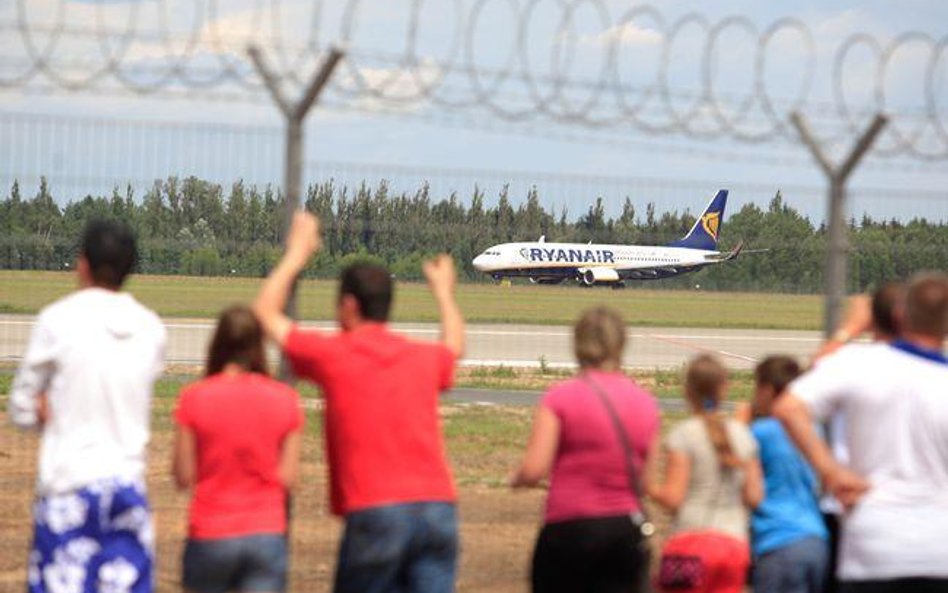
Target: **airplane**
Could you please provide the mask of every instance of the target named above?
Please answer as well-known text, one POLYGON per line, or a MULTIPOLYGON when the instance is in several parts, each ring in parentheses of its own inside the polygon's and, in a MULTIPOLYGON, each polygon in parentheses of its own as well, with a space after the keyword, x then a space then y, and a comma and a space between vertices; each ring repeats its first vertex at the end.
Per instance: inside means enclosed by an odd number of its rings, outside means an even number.
POLYGON ((525 277, 538 284, 559 284, 571 279, 585 286, 606 285, 622 288, 627 280, 648 280, 665 278, 699 270, 705 266, 722 263, 736 258, 742 252, 743 242, 739 242, 730 252, 717 251, 717 241, 723 220, 728 191, 722 188, 714 196, 688 233, 681 239, 666 246, 649 246, 545 242, 545 235, 535 242, 504 243, 490 247, 473 259, 473 265, 477 270, 489 274, 496 280, 514 277, 525 277))

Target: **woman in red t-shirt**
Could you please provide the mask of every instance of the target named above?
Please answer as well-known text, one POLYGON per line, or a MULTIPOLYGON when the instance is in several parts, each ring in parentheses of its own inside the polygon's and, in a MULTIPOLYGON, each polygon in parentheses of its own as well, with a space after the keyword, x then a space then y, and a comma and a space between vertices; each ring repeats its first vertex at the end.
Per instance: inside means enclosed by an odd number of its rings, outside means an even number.
POLYGON ((574 328, 574 350, 582 371, 576 378, 555 385, 543 396, 535 415, 532 432, 522 463, 511 479, 513 487, 534 486, 549 474, 550 484, 542 528, 535 547, 531 575, 533 593, 573 593, 579 591, 610 593, 646 591, 649 562, 645 537, 651 530, 645 519, 640 494, 639 477, 657 438, 660 419, 656 399, 621 372, 621 363, 626 334, 624 324, 617 312, 605 306, 586 310, 574 328))
POLYGON ((297 481, 303 420, 298 394, 293 389, 267 376, 261 325, 247 307, 232 307, 222 312, 209 351, 206 378, 183 389, 173 416, 177 424, 173 472, 180 489, 194 487, 189 510, 189 533, 183 560, 183 585, 194 593, 221 593, 225 591, 254 591, 277 593, 285 590, 287 567, 287 493, 297 481))

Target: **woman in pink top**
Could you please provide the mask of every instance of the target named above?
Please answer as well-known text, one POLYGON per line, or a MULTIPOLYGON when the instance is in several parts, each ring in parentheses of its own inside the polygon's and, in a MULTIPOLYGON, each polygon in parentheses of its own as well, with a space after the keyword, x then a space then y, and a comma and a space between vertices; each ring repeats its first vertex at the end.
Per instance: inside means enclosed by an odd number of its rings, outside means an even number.
POLYGON ((535 549, 531 576, 533 592, 630 592, 647 590, 648 555, 642 532, 642 506, 632 481, 637 482, 658 435, 659 411, 654 397, 620 372, 626 333, 622 319, 613 309, 598 307, 585 312, 574 327, 574 347, 581 373, 575 378, 553 386, 540 401, 523 461, 510 480, 513 487, 534 486, 549 474, 550 482, 543 525, 535 549))

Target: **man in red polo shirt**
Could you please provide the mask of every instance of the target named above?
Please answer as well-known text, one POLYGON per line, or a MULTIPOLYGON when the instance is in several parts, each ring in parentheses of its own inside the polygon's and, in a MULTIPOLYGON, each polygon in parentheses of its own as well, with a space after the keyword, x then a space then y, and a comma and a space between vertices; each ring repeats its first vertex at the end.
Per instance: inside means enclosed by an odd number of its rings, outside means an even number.
POLYGON ((283 258, 265 281, 253 307, 269 336, 279 344, 298 375, 321 386, 325 399, 325 425, 332 512, 345 518, 346 527, 339 553, 335 586, 336 593, 397 591, 427 593, 454 591, 458 543, 455 487, 447 464, 438 413, 438 395, 452 385, 455 364, 463 351, 464 327, 454 296, 456 277, 453 260, 446 254, 424 264, 424 272, 441 314, 441 343, 415 342, 390 332, 387 325, 393 290, 391 275, 384 267, 358 263, 342 271, 336 314, 341 333, 333 335, 302 329, 282 313, 293 282, 320 246, 318 219, 301 211, 294 216, 283 258))

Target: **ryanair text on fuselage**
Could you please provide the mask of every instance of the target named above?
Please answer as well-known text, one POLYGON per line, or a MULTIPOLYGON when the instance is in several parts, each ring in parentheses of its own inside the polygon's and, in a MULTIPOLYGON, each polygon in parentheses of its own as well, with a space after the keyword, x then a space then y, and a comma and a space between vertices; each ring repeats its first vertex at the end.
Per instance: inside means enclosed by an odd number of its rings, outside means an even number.
POLYGON ((613 251, 604 249, 551 249, 539 248, 524 248, 519 251, 523 258, 533 262, 550 262, 589 263, 615 263, 615 255, 613 251))

